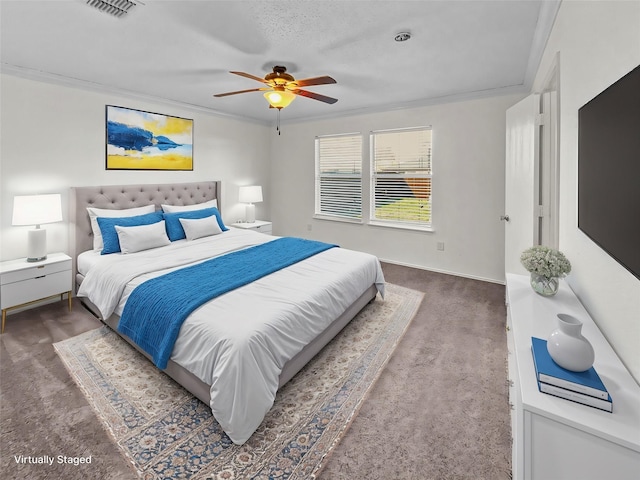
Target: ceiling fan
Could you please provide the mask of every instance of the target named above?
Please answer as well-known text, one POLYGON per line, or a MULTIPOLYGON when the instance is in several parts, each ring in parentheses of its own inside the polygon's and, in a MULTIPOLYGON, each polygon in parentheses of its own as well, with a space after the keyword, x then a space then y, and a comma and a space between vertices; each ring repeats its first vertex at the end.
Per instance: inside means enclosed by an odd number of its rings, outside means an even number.
POLYGON ((273 66, 273 72, 268 74, 263 78, 258 77, 244 72, 232 71, 230 73, 252 79, 268 85, 266 87, 230 92, 214 95, 214 97, 223 97, 243 93, 259 91, 266 91, 264 95, 271 107, 280 110, 286 107, 295 99, 297 95, 309 98, 330 104, 336 103, 337 99, 305 90, 300 89, 300 87, 329 84, 335 84, 336 80, 329 76, 322 76, 297 80, 291 75, 286 72, 286 67, 282 66, 273 66))

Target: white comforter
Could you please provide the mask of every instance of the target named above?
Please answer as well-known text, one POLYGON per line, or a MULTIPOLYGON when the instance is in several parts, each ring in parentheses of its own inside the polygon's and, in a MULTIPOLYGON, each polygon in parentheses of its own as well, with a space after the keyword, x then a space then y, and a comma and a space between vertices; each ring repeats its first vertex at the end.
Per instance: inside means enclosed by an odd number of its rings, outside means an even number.
MULTIPOLYGON (((182 325, 171 359, 211 386, 211 408, 214 416, 234 443, 243 444, 258 427, 274 401, 283 365, 319 334, 370 286, 375 283, 380 293, 384 294, 384 278, 377 258, 371 255, 335 247, 212 300, 195 311, 182 325)), ((114 313, 120 314, 131 291, 145 280, 182 266, 272 240, 276 237, 239 229, 231 229, 222 234, 189 242, 179 241, 165 247, 126 255, 116 254, 104 256, 94 263, 81 285, 78 296, 89 298, 100 310, 105 319, 114 313)))

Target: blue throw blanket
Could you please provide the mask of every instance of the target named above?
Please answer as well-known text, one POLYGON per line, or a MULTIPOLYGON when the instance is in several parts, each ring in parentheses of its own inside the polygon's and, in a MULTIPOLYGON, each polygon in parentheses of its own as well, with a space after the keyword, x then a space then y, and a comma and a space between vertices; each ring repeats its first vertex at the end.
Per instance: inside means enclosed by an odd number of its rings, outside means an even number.
POLYGON ((134 289, 128 299, 118 325, 118 331, 128 336, 140 347, 151 356, 155 364, 161 369, 165 369, 182 324, 189 314, 209 300, 326 250, 337 246, 331 244, 290 237, 285 237, 225 255, 148 280, 134 289))

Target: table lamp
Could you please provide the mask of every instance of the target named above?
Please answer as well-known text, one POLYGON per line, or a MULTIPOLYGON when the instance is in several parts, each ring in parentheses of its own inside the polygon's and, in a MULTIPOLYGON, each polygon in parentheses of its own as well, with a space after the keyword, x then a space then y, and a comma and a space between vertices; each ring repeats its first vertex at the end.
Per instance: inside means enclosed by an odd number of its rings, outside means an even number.
POLYGON ((28 231, 27 258, 27 262, 35 262, 44 260, 47 256, 46 237, 46 230, 39 228, 41 224, 51 223, 55 222, 62 221, 61 200, 61 194, 45 194, 43 195, 35 195, 15 196, 14 199, 12 225, 16 226, 33 225, 36 227, 28 231))
POLYGON ((255 207, 254 203, 263 201, 262 192, 261 186, 241 186, 239 189, 239 201, 243 203, 247 203, 246 208, 245 222, 249 223, 255 223, 255 207))

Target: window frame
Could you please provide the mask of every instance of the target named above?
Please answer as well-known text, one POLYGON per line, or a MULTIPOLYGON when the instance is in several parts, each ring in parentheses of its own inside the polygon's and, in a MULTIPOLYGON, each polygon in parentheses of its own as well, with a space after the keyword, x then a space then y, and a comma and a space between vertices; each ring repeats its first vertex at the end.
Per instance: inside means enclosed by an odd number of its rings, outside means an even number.
MULTIPOLYGON (((363 181, 364 177, 363 172, 364 166, 363 155, 364 153, 362 148, 364 137, 361 132, 350 132, 348 133, 321 135, 316 136, 314 140, 315 170, 314 188, 315 192, 315 202, 313 218, 343 222, 354 223, 364 223, 364 196, 363 181), (342 137, 357 137, 359 140, 359 155, 357 164, 359 167, 359 172, 350 174, 346 173, 339 176, 330 174, 321 174, 321 168, 322 160, 320 156, 321 143, 323 139, 333 139, 342 137), (341 179, 351 178, 357 180, 358 190, 354 196, 359 198, 359 211, 358 215, 342 215, 338 212, 334 212, 322 211, 322 178, 328 179, 343 178, 341 179)), ((345 193, 349 190, 345 188, 345 193)))
POLYGON ((432 155, 433 145, 433 128, 429 125, 422 126, 380 130, 373 130, 369 132, 369 214, 368 224, 372 225, 393 228, 433 232, 433 159, 432 155), (378 179, 396 179, 399 178, 412 178, 428 179, 429 188, 429 222, 419 221, 388 219, 376 218, 376 185, 378 179), (376 135, 382 134, 403 133, 414 131, 430 131, 430 138, 427 155, 428 157, 429 173, 408 173, 380 174, 376 172, 376 154, 375 147, 376 135))

